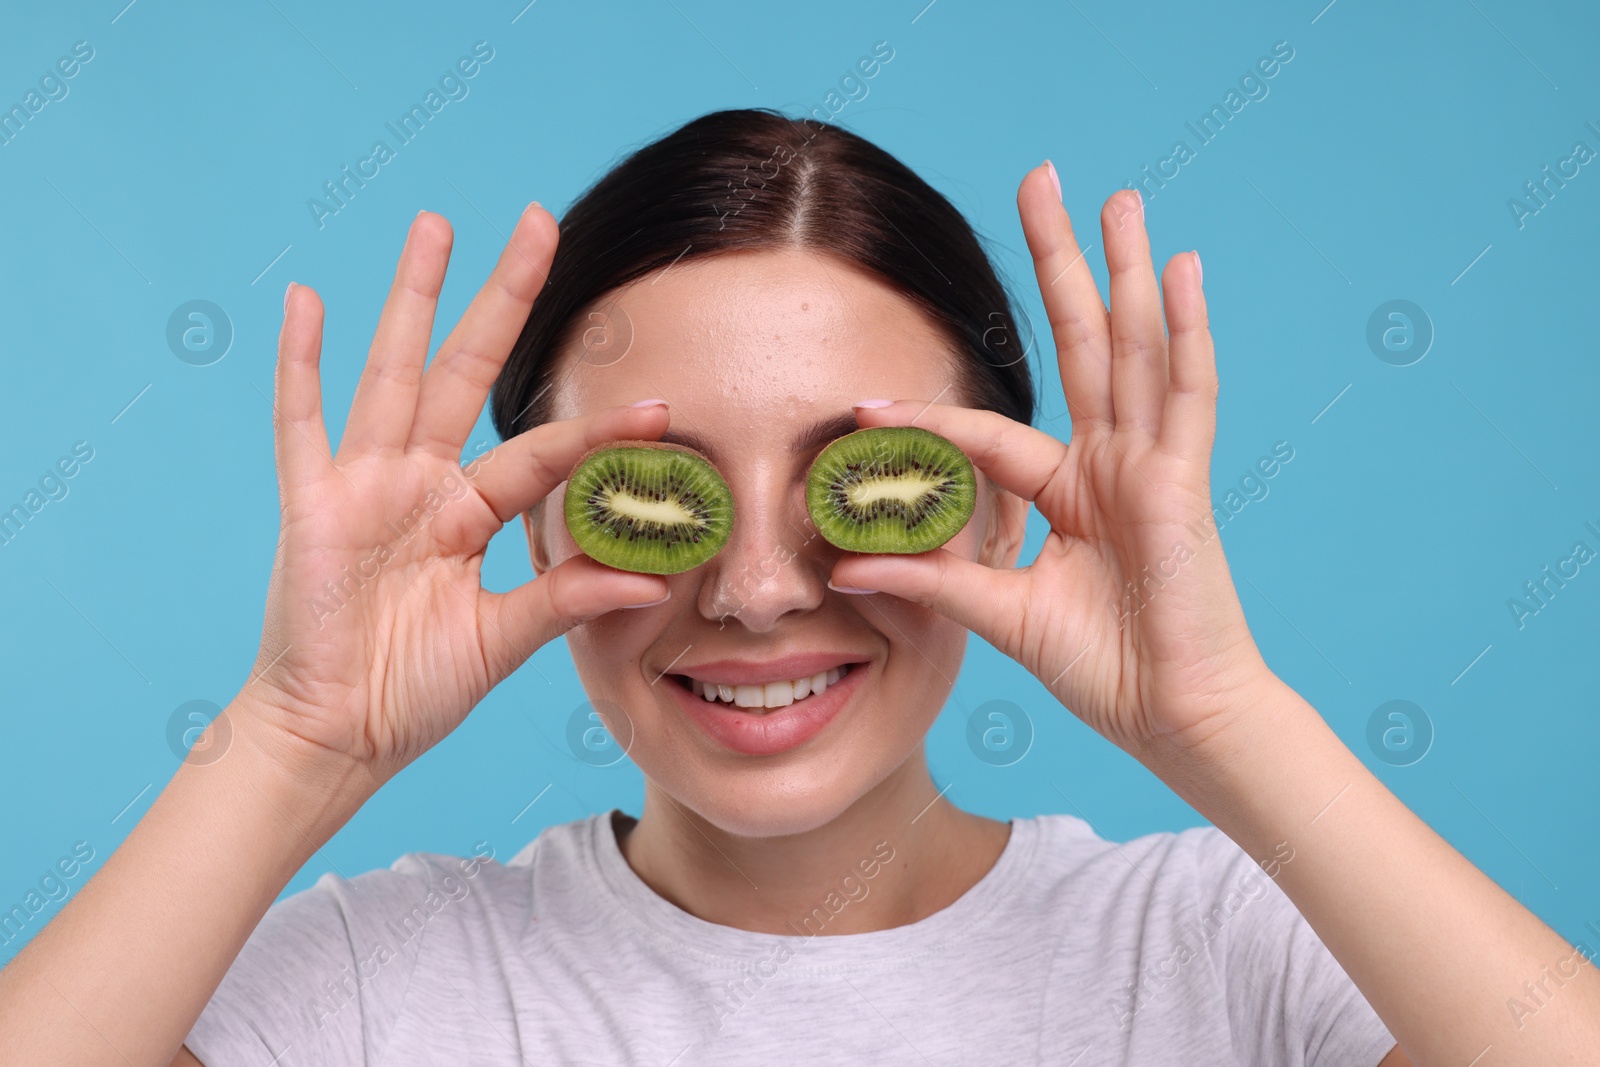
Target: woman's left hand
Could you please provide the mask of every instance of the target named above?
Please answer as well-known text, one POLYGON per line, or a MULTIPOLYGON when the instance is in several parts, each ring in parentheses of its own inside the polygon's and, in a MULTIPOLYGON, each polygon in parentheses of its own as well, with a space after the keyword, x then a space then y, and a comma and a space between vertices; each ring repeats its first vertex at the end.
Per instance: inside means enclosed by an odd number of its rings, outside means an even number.
POLYGON ((917 556, 845 556, 831 579, 839 587, 876 590, 933 608, 964 625, 1025 666, 1088 725, 1137 757, 1199 744, 1222 728, 1252 690, 1272 677, 1251 638, 1211 513, 1209 474, 1218 385, 1197 253, 1181 253, 1168 261, 1158 293, 1140 199, 1134 191, 1119 191, 1106 202, 1101 218, 1112 305, 1108 313, 1046 168, 1040 166, 1023 180, 1017 201, 1056 346, 1072 430, 1070 444, 993 412, 910 401, 856 411, 861 426, 917 424, 954 441, 996 485, 1034 504, 1051 526, 1035 562, 1020 569, 996 569, 945 549, 917 556))
POLYGON ((1384 787, 1303 699, 1268 670, 1251 638, 1212 517, 1208 473, 1215 426, 1217 383, 1197 255, 1185 252, 1168 261, 1158 294, 1138 197, 1131 190, 1115 193, 1101 214, 1112 307, 1108 315, 1047 175, 1040 168, 1021 183, 1019 206, 1056 344, 1073 429, 1070 445, 993 412, 908 402, 856 411, 863 426, 916 424, 952 439, 998 486, 1034 504, 1051 526, 1036 561, 1021 569, 997 569, 946 548, 919 556, 845 556, 834 565, 833 585, 880 591, 934 608, 984 637, 1035 673, 1072 712, 1140 760, 1251 856, 1277 858, 1287 844, 1293 863, 1260 860, 1399 1042, 1383 1064, 1477 1063, 1491 1047, 1499 1063, 1591 1063, 1600 1037, 1600 979, 1592 966, 1566 970, 1581 954, 1446 843, 1384 787), (1555 975, 1561 992, 1542 1004, 1536 1026, 1483 1011, 1530 975, 1555 975), (1417 975, 1430 975, 1426 996, 1418 996, 1417 975))

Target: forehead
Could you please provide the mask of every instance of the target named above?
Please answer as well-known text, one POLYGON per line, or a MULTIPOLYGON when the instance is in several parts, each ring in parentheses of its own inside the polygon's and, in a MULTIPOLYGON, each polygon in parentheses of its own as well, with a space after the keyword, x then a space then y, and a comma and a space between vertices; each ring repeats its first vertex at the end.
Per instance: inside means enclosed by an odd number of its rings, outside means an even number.
POLYGON ((551 417, 559 420, 608 406, 661 397, 673 405, 672 428, 725 448, 733 441, 769 438, 803 420, 846 414, 854 401, 871 398, 961 401, 952 346, 931 318, 907 298, 869 272, 838 258, 801 249, 760 249, 725 253, 664 268, 612 293, 586 322, 554 366, 551 417))

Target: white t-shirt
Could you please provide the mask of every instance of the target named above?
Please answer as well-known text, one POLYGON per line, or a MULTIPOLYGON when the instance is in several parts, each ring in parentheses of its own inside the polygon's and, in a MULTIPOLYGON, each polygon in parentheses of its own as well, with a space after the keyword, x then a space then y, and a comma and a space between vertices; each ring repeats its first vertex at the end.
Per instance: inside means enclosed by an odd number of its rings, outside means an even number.
POLYGON ((1016 819, 998 863, 957 901, 916 923, 868 933, 828 935, 827 923, 871 893, 895 845, 881 841, 784 935, 753 933, 700 920, 657 895, 627 866, 609 812, 548 828, 509 862, 415 852, 349 881, 331 874, 269 909, 186 1040, 206 1067, 309 1067, 324 1064, 579 1064, 675 1067, 716 1064, 1023 1065, 1296 1065, 1374 1067, 1396 1042, 1276 883, 1234 843, 1212 827, 1148 835, 1120 845, 1100 839, 1082 819, 1060 814, 1016 819))

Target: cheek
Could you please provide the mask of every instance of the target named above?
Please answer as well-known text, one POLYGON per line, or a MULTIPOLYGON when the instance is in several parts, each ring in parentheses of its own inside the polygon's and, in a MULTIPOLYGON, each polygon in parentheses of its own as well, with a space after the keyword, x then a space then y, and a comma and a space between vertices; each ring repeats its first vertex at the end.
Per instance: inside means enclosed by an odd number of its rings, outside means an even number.
POLYGON ((673 583, 672 597, 666 604, 644 609, 614 611, 572 628, 564 637, 584 690, 592 696, 606 696, 630 708, 640 707, 646 691, 651 689, 658 668, 685 650, 691 639, 678 635, 693 632, 695 593, 693 586, 682 582, 683 576, 677 576, 679 581, 673 583))
MULTIPOLYGON (((935 610, 891 597, 879 597, 857 608, 866 623, 883 634, 892 649, 888 675, 892 682, 892 692, 904 695, 906 707, 929 708, 936 712, 951 689, 964 654, 969 631, 935 610)), ((981 480, 974 514, 962 531, 942 547, 958 556, 978 561, 996 500, 981 480)))
MULTIPOLYGON (((893 682, 889 693, 903 694, 906 706, 927 707, 929 694, 947 694, 952 688, 963 657, 968 633, 965 628, 932 609, 890 597, 877 597, 874 605, 863 608, 864 618, 883 634, 891 647, 887 678, 893 682)), ((935 699, 932 707, 935 712, 940 704, 935 699)))
POLYGON ((562 484, 547 500, 542 511, 538 528, 549 552, 551 567, 581 553, 567 528, 562 507, 566 482, 562 484))
POLYGON ((616 611, 577 626, 566 633, 568 648, 585 690, 594 695, 620 695, 642 676, 639 667, 644 653, 661 628, 647 616, 641 617, 641 612, 616 611))

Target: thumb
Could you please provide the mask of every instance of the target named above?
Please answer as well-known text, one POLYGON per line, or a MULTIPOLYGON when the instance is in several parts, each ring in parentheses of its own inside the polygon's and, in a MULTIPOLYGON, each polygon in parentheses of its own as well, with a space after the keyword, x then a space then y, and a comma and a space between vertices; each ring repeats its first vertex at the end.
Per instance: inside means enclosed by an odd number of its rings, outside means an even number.
POLYGON ((603 565, 584 555, 576 555, 537 578, 503 594, 486 594, 485 616, 494 623, 484 637, 486 659, 495 683, 505 678, 540 647, 581 623, 617 609, 647 606, 667 600, 671 589, 663 577, 620 571, 603 565))
POLYGON ((1013 570, 1000 570, 972 561, 943 548, 917 555, 846 555, 835 566, 829 586, 839 592, 861 594, 883 592, 933 609, 974 632, 1003 651, 1009 651, 1021 613, 1018 606, 1020 573, 1013 570))

